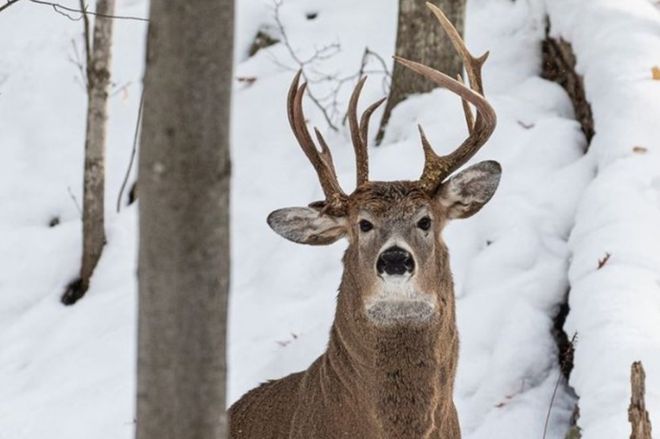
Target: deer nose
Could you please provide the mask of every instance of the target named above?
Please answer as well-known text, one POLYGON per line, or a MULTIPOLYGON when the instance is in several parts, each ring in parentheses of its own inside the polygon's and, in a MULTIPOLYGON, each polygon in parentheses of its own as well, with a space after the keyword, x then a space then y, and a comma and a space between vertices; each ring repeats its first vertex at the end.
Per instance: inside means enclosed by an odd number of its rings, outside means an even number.
POLYGON ((415 265, 412 255, 407 251, 397 246, 393 246, 382 252, 378 258, 376 267, 379 274, 385 273, 389 275, 403 275, 406 273, 411 273, 414 271, 415 265))

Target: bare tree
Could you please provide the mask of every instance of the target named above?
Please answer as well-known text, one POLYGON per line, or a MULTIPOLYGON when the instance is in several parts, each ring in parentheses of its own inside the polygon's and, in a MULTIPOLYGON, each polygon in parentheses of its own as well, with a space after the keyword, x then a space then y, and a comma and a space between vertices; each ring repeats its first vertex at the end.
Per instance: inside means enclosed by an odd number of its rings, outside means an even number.
MULTIPOLYGON (((454 78, 462 72, 462 62, 460 56, 455 53, 449 39, 445 37, 437 25, 433 17, 425 6, 426 0, 399 0, 398 26, 395 52, 397 56, 415 60, 447 74, 454 78)), ((376 138, 377 143, 381 142, 392 111, 395 106, 412 94, 427 92, 437 87, 432 81, 415 74, 401 65, 395 63, 392 75, 391 86, 389 95, 376 138)), ((464 27, 465 0, 431 0, 427 2, 440 8, 462 36, 464 27)))
MULTIPOLYGON (((96 17, 94 21, 93 38, 90 42, 89 22, 87 13, 83 13, 84 34, 86 59, 86 81, 88 100, 85 146, 83 205, 83 251, 80 278, 71 284, 62 297, 62 303, 73 304, 85 294, 89 287, 90 279, 99 260, 106 240, 104 226, 105 155, 108 89, 110 84, 110 72, 113 20, 109 17, 114 14, 115 0, 98 0, 96 4, 96 17)), ((81 0, 81 10, 87 10, 82 0, 81 0)))
POLYGON ((229 218, 228 209, 230 165, 228 145, 232 63, 233 0, 192 0, 185 2, 155 0, 151 3, 143 118, 139 163, 140 204, 138 389, 137 402, 137 439, 213 439, 226 437, 225 392, 226 366, 225 354, 226 308, 229 277, 229 218))

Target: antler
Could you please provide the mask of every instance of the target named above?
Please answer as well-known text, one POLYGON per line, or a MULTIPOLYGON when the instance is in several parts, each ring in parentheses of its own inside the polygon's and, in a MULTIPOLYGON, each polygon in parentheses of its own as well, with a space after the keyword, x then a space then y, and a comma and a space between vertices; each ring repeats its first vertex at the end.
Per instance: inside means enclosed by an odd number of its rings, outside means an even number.
MULTIPOLYGON (((298 142, 316 171, 321 185, 326 198, 323 210, 339 215, 344 213, 347 196, 340 187, 329 148, 319 130, 315 128, 315 132, 318 142, 321 147, 320 151, 314 143, 307 129, 302 106, 302 100, 307 84, 298 85, 303 71, 298 71, 293 80, 288 93, 287 109, 290 125, 298 142)), ((356 156, 356 185, 360 186, 368 181, 368 155, 367 150, 368 126, 371 115, 386 98, 381 99, 368 107, 363 113, 358 124, 357 113, 357 106, 360 94, 366 80, 366 76, 358 82, 352 93, 347 114, 351 133, 351 137, 356 156)))
POLYGON ((302 100, 307 84, 298 85, 302 71, 298 71, 293 80, 288 93, 287 108, 289 123, 299 144, 316 171, 322 188, 326 198, 324 209, 339 213, 344 210, 347 196, 340 187, 330 151, 325 140, 318 129, 314 130, 321 148, 320 152, 312 139, 307 128, 302 106, 302 100))
POLYGON ((363 113, 358 126, 357 111, 357 106, 360 94, 364 84, 367 79, 365 75, 357 84, 352 93, 349 103, 348 112, 347 112, 352 142, 355 150, 356 160, 356 187, 368 182, 369 173, 367 145, 368 139, 368 127, 370 118, 374 111, 387 99, 383 98, 369 106, 363 113))
POLYGON ((469 134, 467 139, 453 152, 444 156, 439 156, 434 152, 420 125, 419 129, 425 156, 425 163, 423 172, 419 180, 420 186, 428 192, 434 192, 444 179, 465 163, 483 146, 494 130, 496 123, 496 116, 493 109, 483 96, 483 87, 481 75, 481 69, 488 56, 488 52, 478 58, 474 58, 467 49, 461 37, 454 27, 439 8, 427 2, 427 6, 437 18, 440 24, 447 34, 456 50, 461 56, 465 65, 470 87, 466 86, 460 77, 456 80, 441 72, 419 63, 395 56, 395 60, 404 66, 442 86, 461 97, 469 134), (477 111, 476 120, 474 120, 469 104, 475 105, 477 111))

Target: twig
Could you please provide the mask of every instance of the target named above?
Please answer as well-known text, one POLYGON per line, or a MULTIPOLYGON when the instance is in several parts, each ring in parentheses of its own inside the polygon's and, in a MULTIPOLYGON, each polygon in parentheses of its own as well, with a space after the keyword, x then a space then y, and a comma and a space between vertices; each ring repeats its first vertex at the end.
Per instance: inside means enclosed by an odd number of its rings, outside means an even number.
MULTIPOLYGON (((345 84, 358 81, 365 73, 384 74, 383 81, 383 87, 386 94, 389 87, 390 73, 383 58, 375 52, 366 47, 362 56, 358 72, 342 77, 337 73, 330 74, 316 70, 315 66, 317 62, 330 59, 341 51, 341 44, 337 42, 314 48, 314 52, 306 58, 302 58, 297 54, 281 19, 280 9, 283 5, 283 0, 273 0, 273 15, 277 30, 281 36, 281 40, 289 55, 296 65, 292 67, 280 62, 272 53, 268 52, 273 62, 284 70, 293 71, 301 70, 304 81, 309 84, 317 84, 323 82, 330 82, 334 84, 329 92, 324 96, 320 96, 307 86, 307 95, 312 102, 321 112, 329 128, 336 131, 338 130, 337 126, 334 121, 338 119, 341 112, 339 108, 339 94, 345 84), (382 70, 367 70, 368 61, 371 56, 380 63, 382 70)), ((342 124, 345 124, 346 118, 344 113, 342 124)))
MULTIPOLYGON (((558 389, 560 383, 563 375, 560 370, 555 384, 550 402, 545 420, 542 439, 546 439, 551 413, 554 403, 558 389)), ((560 354, 560 362, 565 361, 567 357, 571 354, 574 349, 577 338, 577 332, 573 334, 573 335, 565 351, 560 354)))
MULTIPOLYGON (((76 21, 81 19, 79 18, 74 18, 62 12, 65 11, 82 14, 84 16, 91 15, 103 18, 116 19, 131 20, 145 22, 149 22, 149 20, 145 18, 133 16, 110 15, 98 13, 86 10, 85 8, 79 9, 72 8, 53 2, 41 0, 28 0, 33 3, 43 5, 50 6, 57 12, 68 17, 68 18, 76 21)), ((0 10, 0 12, 3 9, 9 5, 4 5, 0 10)), ((21 0, 15 0, 10 4, 12 4, 21 0)))
POLYGON ((82 217, 82 210, 78 202, 78 201, 72 191, 70 186, 68 186, 67 189, 69 195, 77 209, 81 217, 82 217))
POLYGON ((21 0, 7 0, 7 1, 4 5, 0 6, 0 12, 1 12, 12 5, 20 1, 21 0))
POLYGON ((112 90, 109 95, 109 96, 113 97, 126 90, 131 86, 132 82, 133 81, 128 81, 121 84, 112 82, 111 85, 112 90))
POLYGON ((71 41, 73 56, 69 55, 69 61, 76 66, 80 74, 80 80, 81 84, 85 90, 88 90, 87 77, 83 64, 81 60, 79 50, 77 44, 76 39, 72 38, 71 41))
MULTIPOLYGON (((312 56, 305 60, 301 60, 296 53, 292 46, 280 17, 280 9, 283 4, 283 0, 274 0, 274 17, 278 30, 282 37, 283 42, 292 59, 298 64, 299 68, 302 72, 302 76, 305 82, 310 82, 304 69, 306 65, 312 62, 319 57, 332 46, 327 46, 319 50, 317 49, 312 56)), ((307 95, 314 104, 318 107, 330 128, 336 131, 339 129, 334 125, 325 108, 319 101, 314 94, 312 90, 308 87, 307 90, 307 95)), ((340 50, 340 46, 336 42, 336 51, 340 50)))
POLYGON ((144 86, 143 86, 141 94, 138 112, 135 129, 131 155, 128 167, 125 175, 118 195, 116 209, 119 214, 121 207, 121 201, 123 197, 123 193, 126 187, 134 162, 136 156, 136 152, 139 135, 141 127, 142 112, 143 108, 144 94, 144 86))

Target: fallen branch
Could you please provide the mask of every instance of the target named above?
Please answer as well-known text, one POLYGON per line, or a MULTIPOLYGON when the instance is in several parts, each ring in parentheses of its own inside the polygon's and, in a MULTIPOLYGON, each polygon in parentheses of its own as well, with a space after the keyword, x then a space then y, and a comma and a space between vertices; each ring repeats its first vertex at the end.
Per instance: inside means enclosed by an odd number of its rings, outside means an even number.
POLYGON ((561 39, 557 39, 550 37, 550 23, 548 19, 546 26, 546 37, 542 45, 542 51, 543 59, 541 76, 546 79, 556 82, 565 89, 573 105, 576 119, 579 123, 587 141, 588 146, 595 132, 591 107, 586 98, 583 79, 575 70, 576 60, 571 44, 561 39))

